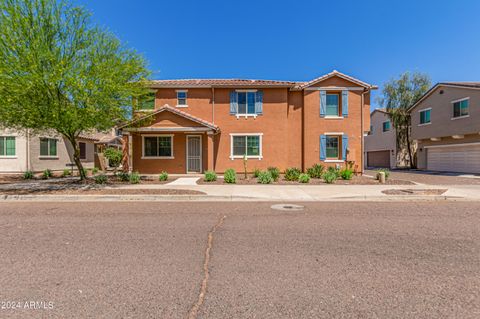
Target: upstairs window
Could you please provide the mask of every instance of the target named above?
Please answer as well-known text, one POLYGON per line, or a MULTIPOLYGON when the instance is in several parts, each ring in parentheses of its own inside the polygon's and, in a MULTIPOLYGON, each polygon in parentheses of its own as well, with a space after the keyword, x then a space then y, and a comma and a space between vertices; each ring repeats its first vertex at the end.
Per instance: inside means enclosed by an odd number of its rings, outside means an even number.
POLYGON ((231 91, 230 96, 230 114, 238 116, 237 117, 241 116, 251 116, 255 117, 263 113, 263 91, 259 90, 251 91, 245 90, 240 90, 236 91, 231 91))
POLYGON ((387 121, 383 122, 382 126, 383 128, 383 132, 391 131, 390 130, 390 121, 387 121))
POLYGON ((57 139, 49 138, 40 138, 40 156, 45 157, 56 157, 57 155, 57 139))
POLYGON ((187 91, 182 90, 178 90, 180 91, 177 91, 177 107, 187 107, 187 91))
POLYGON ((326 116, 339 116, 339 94, 327 94, 326 97, 326 116))
POLYGON ((430 115, 431 115, 431 111, 429 108, 428 110, 424 110, 420 111, 420 124, 427 124, 431 122, 430 115))
POLYGON ((453 102, 453 118, 461 117, 470 115, 469 114, 469 101, 468 99, 464 99, 460 101, 453 102))
POLYGON ((0 156, 15 156, 16 154, 16 141, 15 137, 9 136, 0 136, 0 156))

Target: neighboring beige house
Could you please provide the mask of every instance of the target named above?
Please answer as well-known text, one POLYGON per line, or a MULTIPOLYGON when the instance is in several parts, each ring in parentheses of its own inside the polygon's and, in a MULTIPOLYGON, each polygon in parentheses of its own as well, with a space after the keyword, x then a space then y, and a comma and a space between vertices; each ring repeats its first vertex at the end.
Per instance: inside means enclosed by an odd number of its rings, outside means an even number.
POLYGON ((429 170, 474 173, 480 173, 480 82, 447 82, 436 84, 416 103, 410 108, 412 123, 412 138, 418 142, 417 163, 418 168, 429 170))
POLYGON ((370 120, 371 124, 369 133, 365 138, 365 147, 364 151, 365 161, 365 167, 376 167, 389 168, 406 167, 408 156, 406 151, 397 150, 396 139, 396 132, 385 109, 375 109, 370 115, 370 120))
MULTIPOLYGON (((42 171, 48 169, 55 171, 61 170, 71 167, 66 164, 73 163, 73 149, 70 142, 55 134, 48 133, 33 135, 26 131, 17 131, 9 129, 0 129, 0 173, 17 173, 29 170, 36 172, 42 171)), ((94 167, 96 150, 96 143, 106 143, 110 144, 121 143, 121 139, 110 134, 98 133, 93 134, 84 134, 79 139, 80 154, 82 162, 86 168, 94 167)))

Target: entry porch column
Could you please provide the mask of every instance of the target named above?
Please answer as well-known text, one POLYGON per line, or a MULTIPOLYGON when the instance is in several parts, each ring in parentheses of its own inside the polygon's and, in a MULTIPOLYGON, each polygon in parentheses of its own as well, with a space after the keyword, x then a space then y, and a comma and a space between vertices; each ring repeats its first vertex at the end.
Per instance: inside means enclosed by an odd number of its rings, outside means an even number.
POLYGON ((214 160, 214 139, 215 133, 213 132, 207 132, 207 170, 212 171, 216 170, 215 169, 214 160))

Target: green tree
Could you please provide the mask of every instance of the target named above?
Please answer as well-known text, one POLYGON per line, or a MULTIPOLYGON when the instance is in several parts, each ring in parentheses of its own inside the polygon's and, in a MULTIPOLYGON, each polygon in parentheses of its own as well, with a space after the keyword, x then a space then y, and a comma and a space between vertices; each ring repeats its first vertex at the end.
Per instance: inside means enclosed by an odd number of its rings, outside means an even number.
POLYGON ((80 159, 80 151, 76 139, 82 132, 107 130, 119 122, 125 120, 131 112, 132 100, 146 94, 144 82, 149 75, 144 58, 133 50, 126 47, 109 31, 92 24, 89 12, 82 7, 74 6, 65 0, 0 0, 0 100, 2 104, 0 108, 0 126, 37 131, 54 130, 72 144, 74 161, 79 170, 81 179, 86 178, 80 159))
POLYGON ((412 148, 411 133, 410 135, 411 125, 411 117, 408 109, 431 87, 431 82, 428 75, 416 72, 414 73, 405 72, 398 78, 385 83, 383 90, 383 97, 380 98, 380 105, 386 109, 389 115, 391 121, 396 131, 396 142, 398 151, 406 149, 408 153, 408 161, 410 168, 416 167, 415 152, 412 148))

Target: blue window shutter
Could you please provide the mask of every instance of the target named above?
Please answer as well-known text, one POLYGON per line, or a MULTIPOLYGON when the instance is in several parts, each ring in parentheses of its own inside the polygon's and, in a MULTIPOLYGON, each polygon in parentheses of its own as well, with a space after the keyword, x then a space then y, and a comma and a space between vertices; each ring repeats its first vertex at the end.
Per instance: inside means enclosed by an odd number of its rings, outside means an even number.
POLYGON ((348 135, 344 134, 342 137, 342 160, 346 160, 346 158, 348 147, 348 135))
POLYGON ((320 92, 320 117, 325 117, 326 111, 326 91, 322 90, 320 92))
POLYGON ((255 97, 255 113, 258 114, 263 114, 263 92, 264 91, 260 90, 256 92, 255 97))
POLYGON ((320 138, 320 160, 322 160, 322 161, 326 159, 326 137, 325 135, 321 135, 320 138))
POLYGON ((344 90, 343 92, 342 90, 342 113, 343 117, 348 117, 348 90, 344 90))
POLYGON ((238 107, 237 92, 235 91, 231 91, 230 94, 230 114, 237 114, 238 107))

